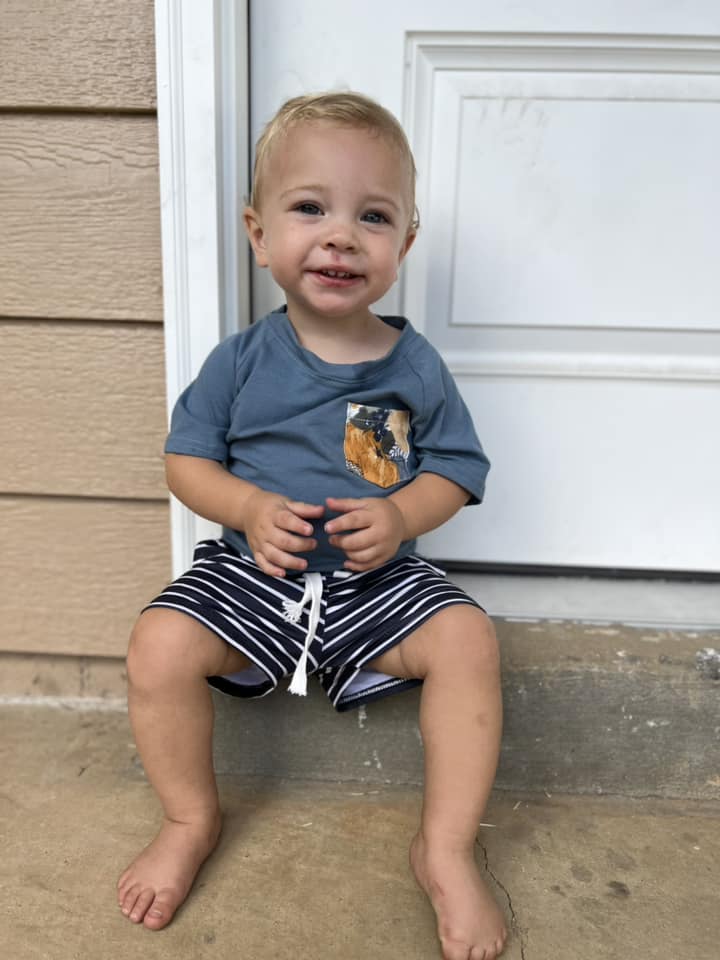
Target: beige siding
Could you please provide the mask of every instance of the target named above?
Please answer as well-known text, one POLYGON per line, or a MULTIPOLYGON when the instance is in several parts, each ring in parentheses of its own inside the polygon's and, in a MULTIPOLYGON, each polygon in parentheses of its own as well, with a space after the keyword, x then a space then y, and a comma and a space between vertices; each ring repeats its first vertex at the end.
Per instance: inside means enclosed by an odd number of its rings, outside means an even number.
POLYGON ((169 578, 169 530, 167 505, 162 503, 0 496, 0 527, 3 531, 3 549, 0 553, 0 582, 11 601, 3 617, 3 650, 10 652, 123 656, 129 632, 143 604, 162 588, 169 578))
POLYGON ((3 693, 99 694, 119 691, 128 633, 140 608, 168 580, 170 569, 169 520, 161 453, 166 420, 164 387, 158 161, 152 0, 82 0, 49 4, 39 0, 0 0, 0 223, 1 227, 0 286, 1 397, 0 522, 4 540, 0 570, 0 667, 6 667, 3 693))
POLYGON ((157 129, 155 117, 77 115, 73 117, 7 113, 0 124, 0 222, 3 226, 3 249, 0 261, 0 315, 8 316, 160 321, 162 316, 157 129))
POLYGON ((6 106, 101 109, 151 109, 155 107, 153 20, 153 0, 72 0, 60 3, 43 0, 2 0, 0 11, 2 26, 0 30, 0 103, 6 106))
POLYGON ((0 341, 3 345, 3 412, 0 422, 0 449, 12 452, 12 456, 0 457, 0 491, 16 493, 128 498, 163 498, 165 494, 162 448, 166 427, 162 328, 157 325, 0 321, 0 341))
POLYGON ((0 653, 0 697, 23 698, 51 697, 72 698, 98 698, 115 701, 125 698, 127 687, 124 659, 118 658, 57 655, 48 654, 0 653))

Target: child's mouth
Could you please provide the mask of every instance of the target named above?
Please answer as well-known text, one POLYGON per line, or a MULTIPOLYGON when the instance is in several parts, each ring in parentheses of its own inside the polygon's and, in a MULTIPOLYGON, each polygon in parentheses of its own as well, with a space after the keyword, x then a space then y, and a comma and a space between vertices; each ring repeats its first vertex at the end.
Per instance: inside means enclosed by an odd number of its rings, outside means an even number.
POLYGON ((331 269, 320 269, 312 272, 323 285, 337 287, 350 285, 360 280, 362 276, 348 271, 335 270, 331 269))
POLYGON ((324 276, 332 278, 347 279, 355 279, 358 275, 346 271, 324 270, 317 271, 324 276))

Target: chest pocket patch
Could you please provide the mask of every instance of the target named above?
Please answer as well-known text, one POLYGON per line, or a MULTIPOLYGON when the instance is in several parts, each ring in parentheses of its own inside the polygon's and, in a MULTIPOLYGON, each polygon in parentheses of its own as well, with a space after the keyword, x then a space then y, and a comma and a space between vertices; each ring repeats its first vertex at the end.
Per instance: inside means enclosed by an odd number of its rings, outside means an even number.
POLYGON ((346 466, 348 470, 381 487, 385 488, 409 478, 408 456, 410 451, 409 442, 410 423, 409 411, 347 403, 344 447, 346 466))

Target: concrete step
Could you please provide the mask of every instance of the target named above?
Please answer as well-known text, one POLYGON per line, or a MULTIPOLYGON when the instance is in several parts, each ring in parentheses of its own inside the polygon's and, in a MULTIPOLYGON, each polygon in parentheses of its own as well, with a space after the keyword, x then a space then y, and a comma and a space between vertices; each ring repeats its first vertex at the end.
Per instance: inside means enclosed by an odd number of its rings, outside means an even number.
MULTIPOLYGON (((720 661, 720 630, 692 630, 545 620, 519 622, 495 620, 503 657, 505 725, 497 787, 508 790, 708 799, 720 799, 720 661)), ((419 784, 422 779, 422 753, 417 720, 419 690, 410 691, 344 714, 336 714, 312 679, 308 698, 293 697, 283 689, 261 700, 245 701, 217 695, 216 764, 220 773, 376 784, 419 784)))
MULTIPOLYGON (((118 912, 115 879, 156 832, 161 811, 134 758, 135 750, 125 714, 77 712, 36 706, 3 708, 0 712, 0 808, 3 842, 0 875, 3 956, 15 960, 175 960, 189 958, 272 960, 439 960, 433 913, 415 884, 407 864, 407 846, 416 829, 421 801, 418 787, 224 778, 220 787, 227 820, 219 848, 204 867, 185 906, 168 929, 156 934, 131 924, 118 912)), ((620 958, 718 960, 717 882, 719 803, 495 793, 477 843, 477 860, 504 911, 511 935, 502 960, 616 960, 620 958)))

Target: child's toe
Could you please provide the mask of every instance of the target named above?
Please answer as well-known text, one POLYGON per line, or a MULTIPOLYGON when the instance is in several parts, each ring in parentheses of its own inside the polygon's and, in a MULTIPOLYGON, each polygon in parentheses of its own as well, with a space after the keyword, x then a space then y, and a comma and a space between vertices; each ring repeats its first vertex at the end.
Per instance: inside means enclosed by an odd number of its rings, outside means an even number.
POLYGON ((163 890, 156 895, 151 905, 145 914, 144 923, 147 928, 154 930, 159 930, 168 925, 172 919, 179 904, 179 898, 170 891, 163 890))
POLYGON ((121 903, 121 908, 122 912, 125 916, 129 917, 141 892, 141 888, 140 884, 136 883, 127 888, 123 896, 121 903))
POLYGON ((155 892, 151 889, 145 889, 138 896, 130 913, 130 918, 133 923, 141 923, 145 917, 148 909, 155 899, 155 892))

